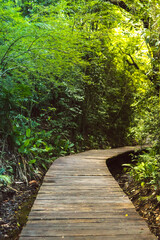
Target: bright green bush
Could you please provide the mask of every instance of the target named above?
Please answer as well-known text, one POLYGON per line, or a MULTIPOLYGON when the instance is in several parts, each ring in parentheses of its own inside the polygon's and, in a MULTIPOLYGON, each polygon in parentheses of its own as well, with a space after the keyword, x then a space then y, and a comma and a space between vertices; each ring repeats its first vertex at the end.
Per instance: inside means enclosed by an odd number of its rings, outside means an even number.
POLYGON ((159 190, 160 184, 160 155, 156 154, 156 152, 152 150, 154 149, 149 149, 149 152, 146 152, 138 156, 137 159, 133 160, 136 162, 133 164, 125 164, 123 165, 129 167, 129 171, 131 175, 136 181, 140 183, 142 187, 146 186, 147 187, 148 186, 152 187, 153 185, 155 190, 159 190))

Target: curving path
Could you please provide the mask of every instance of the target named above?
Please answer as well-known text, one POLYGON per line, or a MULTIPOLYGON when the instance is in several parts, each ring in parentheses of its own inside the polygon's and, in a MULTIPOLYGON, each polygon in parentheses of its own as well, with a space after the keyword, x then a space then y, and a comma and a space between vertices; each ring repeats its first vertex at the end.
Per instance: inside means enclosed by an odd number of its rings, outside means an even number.
POLYGON ((62 239, 67 240, 153 240, 157 239, 149 230, 147 225, 143 219, 139 216, 130 200, 128 198, 120 188, 118 184, 114 179, 106 166, 106 159, 128 151, 134 150, 134 147, 125 147, 123 148, 105 150, 93 150, 69 156, 59 158, 54 162, 45 176, 44 180, 29 216, 29 220, 26 226, 21 233, 20 240, 58 240, 62 239))

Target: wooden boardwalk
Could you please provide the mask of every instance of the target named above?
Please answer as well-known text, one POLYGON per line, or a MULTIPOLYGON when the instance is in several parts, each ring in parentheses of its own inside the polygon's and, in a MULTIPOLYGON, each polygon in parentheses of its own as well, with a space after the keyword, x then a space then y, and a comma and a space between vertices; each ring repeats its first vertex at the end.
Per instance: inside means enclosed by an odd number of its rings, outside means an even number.
POLYGON ((128 198, 120 188, 118 184, 114 179, 106 166, 106 159, 134 149, 131 147, 125 147, 123 148, 105 150, 93 150, 57 159, 50 168, 45 177, 44 180, 29 216, 29 220, 26 226, 21 233, 20 240, 58 240, 62 239, 67 240, 153 240, 157 239, 149 230, 147 225, 143 219, 137 213, 133 205, 128 198))

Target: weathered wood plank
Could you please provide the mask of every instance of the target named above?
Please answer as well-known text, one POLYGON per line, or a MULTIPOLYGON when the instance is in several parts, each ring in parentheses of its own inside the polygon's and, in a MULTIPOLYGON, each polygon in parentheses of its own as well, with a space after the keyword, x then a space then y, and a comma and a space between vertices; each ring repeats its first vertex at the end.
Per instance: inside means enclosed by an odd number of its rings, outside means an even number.
POLYGON ((125 147, 123 148, 104 150, 93 150, 69 156, 59 158, 51 166, 45 177, 36 200, 30 213, 28 223, 21 233, 20 240, 58 240, 62 239, 69 240, 138 240, 155 240, 156 238, 149 230, 147 225, 143 219, 137 214, 133 205, 128 198, 120 188, 118 184, 114 179, 106 166, 106 159, 127 151, 130 151, 134 149, 133 147, 125 147))
POLYGON ((81 236, 76 236, 76 239, 75 236, 63 237, 65 236, 57 237, 58 236, 54 237, 55 236, 49 237, 45 237, 45 238, 40 236, 36 237, 23 237, 24 240, 64 240, 62 239, 67 240, 93 240, 91 239, 98 240, 123 240, 149 240, 153 239, 150 233, 148 236, 144 236, 137 234, 134 236, 129 234, 127 235, 123 234, 125 235, 120 234, 122 235, 110 235, 104 236, 100 235, 98 236, 94 236, 94 239, 92 234, 90 237, 89 235, 80 237, 81 236))

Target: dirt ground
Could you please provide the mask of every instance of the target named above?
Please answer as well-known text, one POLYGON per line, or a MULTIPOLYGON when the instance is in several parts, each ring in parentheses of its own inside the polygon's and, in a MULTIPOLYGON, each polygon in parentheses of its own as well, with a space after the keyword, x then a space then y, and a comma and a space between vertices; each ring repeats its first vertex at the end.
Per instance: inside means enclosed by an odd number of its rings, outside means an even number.
POLYGON ((27 187, 24 183, 18 182, 10 188, 6 188, 8 187, 2 189, 3 196, 3 200, 0 204, 0 239, 9 240, 16 240, 19 238, 19 234, 21 231, 27 220, 27 218, 36 196, 40 185, 40 183, 36 182, 31 183, 27 187))

